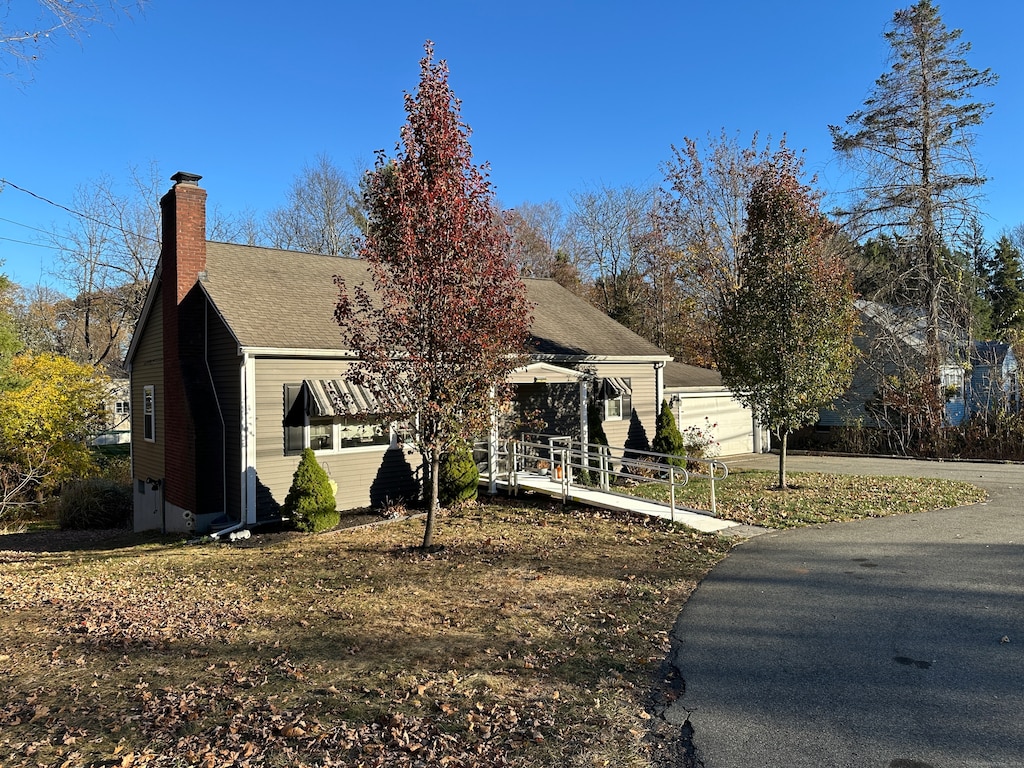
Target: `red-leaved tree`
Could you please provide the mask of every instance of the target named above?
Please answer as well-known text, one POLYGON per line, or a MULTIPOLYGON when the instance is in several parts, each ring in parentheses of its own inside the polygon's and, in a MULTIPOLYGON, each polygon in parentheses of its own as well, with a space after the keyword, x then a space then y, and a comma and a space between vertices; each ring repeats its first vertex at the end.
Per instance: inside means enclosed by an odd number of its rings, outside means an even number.
POLYGON ((429 504, 423 546, 431 546, 438 500, 438 469, 442 454, 488 431, 494 404, 508 397, 507 374, 524 363, 525 347, 532 318, 525 287, 513 257, 510 233, 497 211, 486 168, 473 165, 468 128, 460 116, 460 104, 449 87, 447 63, 433 61, 433 44, 427 41, 417 92, 405 96, 407 118, 393 160, 380 151, 374 169, 366 175, 363 189, 368 219, 360 254, 368 265, 373 289, 335 279, 340 292, 335 315, 348 348, 359 356, 347 375, 370 389, 379 381, 402 390, 409 416, 414 417, 414 443, 430 466, 429 504))

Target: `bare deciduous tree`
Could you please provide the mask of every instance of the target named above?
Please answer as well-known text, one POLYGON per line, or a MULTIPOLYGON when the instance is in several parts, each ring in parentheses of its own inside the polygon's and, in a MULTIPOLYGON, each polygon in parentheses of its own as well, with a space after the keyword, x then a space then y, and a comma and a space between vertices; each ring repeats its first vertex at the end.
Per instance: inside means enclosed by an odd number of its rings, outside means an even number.
MULTIPOLYGON (((666 247, 674 252, 678 263, 677 275, 680 300, 688 307, 684 338, 680 340, 683 357, 695 365, 713 364, 712 343, 716 321, 716 311, 723 298, 738 287, 740 277, 738 262, 745 230, 745 212, 758 166, 772 156, 771 139, 761 146, 756 132, 748 146, 723 130, 719 136, 708 135, 703 143, 687 137, 681 147, 672 146, 673 157, 664 166, 666 185, 660 197, 658 209, 659 223, 666 247)), ((777 150, 784 151, 786 142, 782 139, 777 150)))
POLYGON ((655 197, 653 190, 627 186, 619 188, 603 186, 572 194, 573 208, 569 216, 572 250, 582 272, 592 280, 592 302, 607 314, 635 331, 642 332, 644 326, 645 306, 648 296, 647 278, 651 260, 652 208, 655 197))
POLYGON ((565 214, 560 204, 553 200, 542 203, 524 203, 506 212, 506 221, 518 246, 524 276, 537 277, 555 277, 558 253, 565 250, 566 228, 565 214))
POLYGON ((275 247, 336 256, 354 256, 355 239, 362 231, 365 221, 360 194, 357 188, 326 154, 319 154, 312 165, 306 165, 295 178, 287 195, 288 201, 283 207, 271 211, 267 219, 266 227, 268 240, 275 247))
POLYGON ((80 39, 92 26, 112 23, 115 17, 128 14, 145 6, 145 0, 37 0, 35 2, 3 3, 3 12, 0 16, 0 66, 7 77, 14 77, 19 70, 28 71, 41 58, 44 46, 61 38, 80 39))
POLYGON ((112 375, 120 375, 125 350, 140 313, 159 253, 160 217, 158 206, 160 174, 155 162, 145 167, 130 167, 126 193, 109 175, 79 187, 72 205, 80 215, 53 240, 58 251, 54 276, 67 290, 70 298, 57 302, 50 335, 57 352, 75 361, 102 367, 112 375))

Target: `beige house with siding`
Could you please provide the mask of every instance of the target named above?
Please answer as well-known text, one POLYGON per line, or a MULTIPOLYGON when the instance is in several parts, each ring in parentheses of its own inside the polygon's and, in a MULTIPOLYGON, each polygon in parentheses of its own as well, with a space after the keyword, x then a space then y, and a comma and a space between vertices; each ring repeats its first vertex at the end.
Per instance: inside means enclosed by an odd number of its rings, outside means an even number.
MULTIPOLYGON (((387 395, 386 385, 369 392, 348 383, 344 375, 354 356, 343 347, 333 313, 338 293, 332 278, 341 274, 349 285, 370 281, 363 261, 205 240, 206 191, 198 185, 199 176, 179 173, 162 201, 164 241, 160 258, 127 358, 131 379, 132 456, 136 530, 198 531, 257 525, 277 518, 303 448, 310 446, 337 485, 339 509, 353 509, 419 496, 420 456, 403 443, 403 426, 372 418, 376 399, 387 395)), ((530 364, 510 378, 524 397, 535 397, 561 409, 548 423, 548 432, 579 435, 587 421, 580 411, 580 391, 594 400, 611 445, 644 448, 653 438, 657 409, 663 396, 663 369, 670 357, 552 280, 527 279, 529 297, 534 306, 530 364)))

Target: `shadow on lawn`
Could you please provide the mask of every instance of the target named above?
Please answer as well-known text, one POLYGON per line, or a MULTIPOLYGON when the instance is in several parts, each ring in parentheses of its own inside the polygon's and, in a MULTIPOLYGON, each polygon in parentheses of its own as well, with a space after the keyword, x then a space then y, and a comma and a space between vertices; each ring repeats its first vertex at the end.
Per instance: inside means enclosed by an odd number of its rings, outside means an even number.
POLYGON ((156 532, 135 533, 126 529, 103 529, 99 530, 64 531, 60 530, 32 531, 20 533, 9 533, 0 535, 0 552, 49 553, 117 549, 128 548, 151 543, 173 543, 182 539, 181 535, 163 534, 156 532))

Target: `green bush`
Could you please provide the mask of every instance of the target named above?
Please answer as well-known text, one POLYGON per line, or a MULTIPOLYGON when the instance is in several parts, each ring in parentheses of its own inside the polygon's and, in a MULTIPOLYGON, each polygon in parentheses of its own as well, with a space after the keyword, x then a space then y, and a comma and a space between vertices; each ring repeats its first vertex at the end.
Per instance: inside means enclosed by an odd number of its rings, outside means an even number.
MULTIPOLYGON (((603 427, 603 411, 601 405, 596 400, 591 400, 587 407, 588 433, 588 442, 593 445, 608 446, 609 442, 603 427)), ((576 480, 580 484, 592 486, 598 483, 599 476, 600 458, 592 453, 589 462, 590 469, 577 469, 576 480)))
POLYGON ((285 500, 282 510, 298 530, 314 533, 332 529, 340 523, 340 515, 336 508, 335 494, 330 480, 324 469, 318 463, 312 449, 303 449, 301 459, 293 477, 293 481, 285 500))
POLYGON ((52 499, 47 505, 62 530, 74 530, 124 528, 128 526, 133 514, 132 486, 103 478, 90 478, 66 482, 62 487, 58 496, 52 499))
POLYGON ((682 435, 677 426, 675 419, 668 402, 663 400, 661 408, 656 420, 656 431, 652 446, 652 450, 657 453, 666 454, 674 458, 662 460, 666 463, 681 467, 685 466, 686 444, 682 435))
POLYGON ((438 482, 438 494, 440 505, 446 506, 476 499, 478 492, 479 475, 470 447, 466 442, 442 456, 439 467, 438 482))

